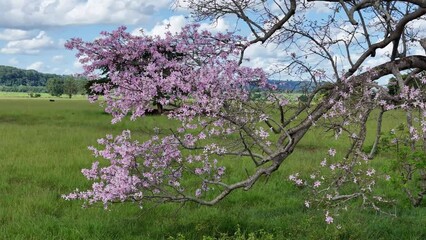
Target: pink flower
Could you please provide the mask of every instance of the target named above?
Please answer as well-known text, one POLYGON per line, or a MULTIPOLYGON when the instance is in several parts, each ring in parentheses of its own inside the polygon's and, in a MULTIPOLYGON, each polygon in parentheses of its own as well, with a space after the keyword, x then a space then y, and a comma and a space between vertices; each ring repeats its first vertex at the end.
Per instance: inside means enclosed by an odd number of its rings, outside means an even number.
POLYGON ((318 188, 321 184, 321 182, 319 181, 315 181, 313 185, 314 188, 318 188))
POLYGON ((294 173, 296 174, 292 174, 289 176, 289 180, 294 181, 296 181, 298 179, 299 173, 294 173))
POLYGON ((371 176, 375 174, 376 170, 375 172, 375 169, 368 169, 366 173, 367 176, 371 176))
POLYGON ((206 134, 205 136, 204 132, 200 132, 198 135, 198 138, 201 139, 205 139, 206 138, 206 134))
POLYGON ((261 114, 259 117, 260 122, 261 121, 265 121, 268 120, 269 117, 265 114, 261 114))
POLYGON ((195 191, 195 195, 196 197, 200 197, 202 192, 201 189, 198 189, 195 191))
POLYGON ((329 155, 334 157, 336 154, 336 150, 331 148, 328 150, 328 153, 329 155))
POLYGON ((304 205, 306 206, 304 207, 310 208, 310 201, 305 200, 304 205))
POLYGON ((217 172, 218 176, 222 176, 225 172, 225 167, 219 167, 217 170, 217 172))
POLYGON ((329 224, 333 223, 333 218, 330 216, 326 216, 326 219, 325 220, 327 224, 329 224))
POLYGON ((329 224, 333 223, 334 220, 333 217, 330 216, 328 210, 325 215, 325 221, 328 225, 329 224))
POLYGON ((200 168, 196 168, 194 172, 195 172, 196 175, 201 175, 203 172, 204 171, 200 168))
POLYGON ((280 106, 284 106, 288 105, 289 102, 288 99, 280 99, 279 104, 280 106))

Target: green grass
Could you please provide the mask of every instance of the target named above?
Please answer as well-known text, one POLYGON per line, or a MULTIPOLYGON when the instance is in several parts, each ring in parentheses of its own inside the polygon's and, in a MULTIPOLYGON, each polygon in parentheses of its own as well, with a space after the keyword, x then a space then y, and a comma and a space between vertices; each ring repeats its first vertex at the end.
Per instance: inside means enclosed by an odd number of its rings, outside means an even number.
MULTIPOLYGON (((87 146, 95 144, 97 139, 108 133, 118 133, 124 128, 148 135, 152 133, 152 128, 157 125, 168 126, 168 119, 160 116, 150 116, 141 121, 133 122, 125 121, 115 125, 110 124, 111 118, 99 107, 84 100, 67 100, 65 97, 50 103, 48 99, 31 99, 15 98, 2 97, 0 103, 0 239, 166 239, 171 236, 176 237, 180 234, 187 239, 202 239, 204 235, 218 237, 224 234, 233 235, 239 228, 243 236, 263 230, 277 239, 426 239, 426 208, 411 208, 405 201, 399 190, 390 188, 391 193, 398 197, 397 218, 382 215, 370 210, 350 210, 339 217, 343 227, 339 231, 333 226, 325 225, 323 210, 304 208, 303 203, 306 193, 292 186, 287 180, 289 174, 315 168, 330 145, 342 148, 342 141, 331 140, 321 131, 315 131, 304 139, 300 146, 278 171, 269 178, 258 183, 249 192, 239 191, 214 207, 207 207, 189 203, 184 205, 172 204, 159 205, 148 204, 142 209, 130 203, 116 205, 105 211, 100 205, 83 210, 79 201, 65 202, 60 196, 77 188, 83 189, 91 184, 80 173, 81 169, 89 167, 93 159, 87 146)), ((387 118, 400 119, 397 115, 388 115, 387 118)), ((242 167, 235 165, 236 170, 242 167)))
MULTIPOLYGON (((40 99, 57 99, 55 100, 62 99, 68 99, 70 98, 66 95, 62 95, 61 97, 54 97, 52 96, 48 93, 39 93, 41 96, 37 98, 30 98, 29 93, 21 92, 1 92, 0 90, 0 98, 3 99, 31 99, 35 100, 40 99)), ((87 99, 87 96, 83 95, 73 95, 71 99, 74 100, 80 100, 87 99)))

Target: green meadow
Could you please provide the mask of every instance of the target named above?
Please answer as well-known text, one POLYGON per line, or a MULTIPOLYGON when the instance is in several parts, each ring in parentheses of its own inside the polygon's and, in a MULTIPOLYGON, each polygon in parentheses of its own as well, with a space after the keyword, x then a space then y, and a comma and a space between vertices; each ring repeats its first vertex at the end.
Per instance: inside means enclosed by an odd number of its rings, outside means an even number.
MULTIPOLYGON (((276 173, 258 183, 249 191, 237 191, 214 207, 199 206, 193 203, 181 204, 147 204, 141 209, 133 203, 117 204, 106 210, 100 205, 82 209, 82 202, 62 200, 61 195, 79 188, 84 189, 91 185, 81 174, 81 169, 90 167, 94 159, 87 147, 96 144, 96 140, 108 133, 118 133, 127 128, 142 136, 152 134, 154 126, 169 126, 169 120, 163 116, 149 116, 134 122, 124 121, 114 125, 110 124, 111 118, 96 104, 92 104, 80 97, 71 99, 57 98, 51 103, 46 95, 37 99, 1 93, 0 101, 0 239, 426 239, 426 205, 416 208, 411 207, 401 190, 389 183, 380 186, 380 190, 389 193, 397 201, 392 208, 397 217, 382 214, 370 209, 360 209, 357 201, 352 203, 354 207, 342 212, 338 219, 341 230, 324 222, 324 209, 306 208, 303 203, 308 191, 298 189, 287 180, 289 175, 295 172, 304 172, 317 168, 329 146, 341 149, 343 144, 320 129, 314 130, 303 140, 293 154, 276 173)), ((383 129, 390 129, 397 125, 402 116, 396 112, 387 114, 386 118, 391 119, 383 129)), ((384 156, 376 161, 378 166, 388 164, 384 156)), ((369 130, 374 131, 375 118, 370 120, 369 130)), ((243 169, 236 161, 230 168, 243 169)))

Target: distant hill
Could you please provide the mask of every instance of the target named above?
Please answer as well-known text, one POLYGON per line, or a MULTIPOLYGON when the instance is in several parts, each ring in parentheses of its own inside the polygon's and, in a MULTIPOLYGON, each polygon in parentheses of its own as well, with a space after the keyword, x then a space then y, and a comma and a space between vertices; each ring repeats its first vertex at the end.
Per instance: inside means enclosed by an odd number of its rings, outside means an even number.
POLYGON ((277 90, 282 91, 295 92, 312 91, 315 86, 311 83, 313 82, 304 81, 300 81, 282 80, 268 80, 268 83, 272 85, 276 86, 277 90))
MULTIPOLYGON (((267 83, 275 87, 277 91, 286 92, 302 92, 311 91, 313 90, 315 86, 310 82, 306 81, 302 81, 282 80, 274 80, 270 79, 267 83)), ((254 85, 251 85, 251 90, 258 90, 263 91, 254 85)))
POLYGON ((25 70, 13 67, 0 65, 0 86, 9 86, 7 87, 14 86, 45 86, 48 79, 53 78, 64 78, 65 76, 53 74, 47 74, 38 72, 34 70, 25 70))

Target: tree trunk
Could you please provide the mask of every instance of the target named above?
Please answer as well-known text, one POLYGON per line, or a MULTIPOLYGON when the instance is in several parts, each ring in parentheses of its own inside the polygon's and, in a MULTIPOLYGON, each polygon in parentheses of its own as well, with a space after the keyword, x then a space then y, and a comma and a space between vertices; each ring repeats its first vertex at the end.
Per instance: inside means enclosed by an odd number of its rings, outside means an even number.
POLYGON ((163 107, 163 105, 162 104, 157 102, 156 104, 157 106, 157 110, 159 114, 162 114, 164 110, 163 107))

